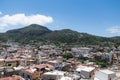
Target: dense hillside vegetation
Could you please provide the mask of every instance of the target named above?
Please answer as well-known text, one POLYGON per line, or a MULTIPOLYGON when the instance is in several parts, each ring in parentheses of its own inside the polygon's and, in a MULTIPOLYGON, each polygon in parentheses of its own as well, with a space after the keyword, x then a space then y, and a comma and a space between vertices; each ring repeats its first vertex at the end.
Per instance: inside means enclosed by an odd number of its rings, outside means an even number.
POLYGON ((90 44, 88 45, 93 44, 105 44, 103 45, 108 44, 120 44, 120 37, 115 37, 109 38, 103 37, 92 35, 86 33, 82 33, 68 29, 58 30, 53 31, 43 26, 35 24, 32 24, 23 28, 18 29, 10 30, 5 33, 1 33, 0 36, 0 40, 3 41, 14 41, 18 42, 23 43, 27 42, 28 43, 32 41, 42 42, 46 42, 61 43, 76 44, 90 44))

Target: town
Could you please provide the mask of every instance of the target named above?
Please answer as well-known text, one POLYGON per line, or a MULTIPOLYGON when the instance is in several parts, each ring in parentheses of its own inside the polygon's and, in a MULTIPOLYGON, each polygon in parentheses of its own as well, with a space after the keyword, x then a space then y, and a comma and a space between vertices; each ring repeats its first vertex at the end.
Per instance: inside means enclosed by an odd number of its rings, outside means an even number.
POLYGON ((7 43, 1 42, 0 45, 0 80, 120 80, 120 64, 119 66, 120 60, 120 46, 115 47, 114 45, 109 46, 93 45, 72 45, 62 44, 58 46, 52 43, 50 44, 45 44, 31 45, 30 44, 22 45, 16 42, 5 42, 7 43))
POLYGON ((120 80, 120 0, 0 0, 0 80, 120 80))

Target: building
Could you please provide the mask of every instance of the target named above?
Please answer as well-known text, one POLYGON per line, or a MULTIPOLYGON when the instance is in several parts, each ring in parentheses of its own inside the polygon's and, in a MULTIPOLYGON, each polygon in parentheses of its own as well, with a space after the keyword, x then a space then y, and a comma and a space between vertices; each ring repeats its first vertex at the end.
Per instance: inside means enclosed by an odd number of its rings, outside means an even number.
POLYGON ((5 59, 4 61, 4 59, 0 59, 0 67, 4 66, 5 59))
POLYGON ((75 57, 81 58, 85 57, 89 57, 89 53, 91 49, 86 47, 79 47, 77 48, 72 48, 71 50, 73 54, 74 56, 75 54, 75 57))
POLYGON ((14 76, 2 78, 0 78, 0 80, 25 80, 25 79, 19 76, 15 75, 14 76))
POLYGON ((82 66, 83 65, 79 66, 76 68, 76 73, 81 76, 82 76, 82 78, 88 79, 92 77, 94 74, 95 67, 92 67, 82 66))
POLYGON ((52 61, 48 61, 48 64, 52 65, 54 68, 55 69, 62 69, 62 62, 58 60, 52 60, 54 61, 50 60, 52 61))
POLYGON ((21 69, 20 75, 27 80, 29 79, 30 80, 35 80, 39 79, 40 75, 40 74, 39 70, 38 72, 36 68, 27 68, 22 70, 21 69))
POLYGON ((105 69, 106 70, 100 70, 95 76, 94 80, 113 80, 116 76, 115 72, 105 69))
POLYGON ((109 52, 111 53, 104 53, 102 57, 104 58, 102 59, 106 59, 105 60, 111 63, 113 62, 113 56, 114 58, 113 52, 109 52))
POLYGON ((75 78, 69 75, 69 77, 65 72, 59 71, 50 71, 52 72, 47 72, 42 75, 41 78, 43 80, 77 80, 79 79, 75 79, 78 77, 75 78), (66 74, 66 75, 65 76, 65 74, 66 74))
POLYGON ((4 71, 4 76, 7 77, 14 75, 19 75, 22 68, 23 70, 23 67, 7 67, 9 68, 5 68, 4 71))
POLYGON ((44 72, 48 70, 48 71, 53 70, 54 67, 52 65, 48 64, 42 64, 38 65, 35 65, 34 68, 38 69, 36 70, 40 72, 44 72))
POLYGON ((79 53, 88 54, 89 53, 91 49, 86 47, 79 47, 77 48, 73 48, 71 49, 73 53, 79 53))
POLYGON ((10 66, 15 67, 19 66, 20 62, 20 59, 18 58, 14 58, 12 59, 5 59, 5 66, 10 66))

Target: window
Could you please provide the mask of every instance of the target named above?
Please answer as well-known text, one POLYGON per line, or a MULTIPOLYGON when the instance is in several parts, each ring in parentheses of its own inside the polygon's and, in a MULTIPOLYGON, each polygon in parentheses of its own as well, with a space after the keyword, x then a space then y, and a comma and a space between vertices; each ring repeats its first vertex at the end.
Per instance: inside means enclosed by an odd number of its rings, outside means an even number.
POLYGON ((11 66, 11 64, 8 64, 8 66, 11 66))
POLYGON ((25 76, 23 72, 22 76, 24 77, 25 76))
POLYGON ((26 77, 30 79, 30 75, 26 75, 28 76, 26 77))
POLYGON ((48 79, 51 80, 55 80, 53 79, 48 79))

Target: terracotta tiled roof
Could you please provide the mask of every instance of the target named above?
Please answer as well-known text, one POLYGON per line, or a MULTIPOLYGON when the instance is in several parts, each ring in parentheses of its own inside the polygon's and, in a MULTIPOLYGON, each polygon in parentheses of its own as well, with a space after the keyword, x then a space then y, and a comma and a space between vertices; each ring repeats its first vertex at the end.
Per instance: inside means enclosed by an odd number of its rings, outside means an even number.
POLYGON ((16 51, 19 53, 24 53, 25 51, 25 49, 20 49, 16 51))
POLYGON ((38 69, 47 68, 53 68, 53 66, 49 64, 39 64, 41 65, 36 65, 35 68, 40 68, 38 69))
POLYGON ((23 77, 17 76, 14 76, 10 77, 0 78, 0 80, 26 80, 22 78, 23 77))
POLYGON ((16 59, 5 59, 6 62, 11 61, 20 61, 20 59, 18 58, 14 58, 16 59))
POLYGON ((42 65, 36 65, 35 68, 41 69, 46 67, 47 66, 40 64, 42 65))
POLYGON ((37 70, 33 68, 32 69, 28 69, 28 68, 24 70, 27 72, 32 74, 37 70))
POLYGON ((49 64, 42 64, 49 68, 53 68, 53 66, 49 64))

